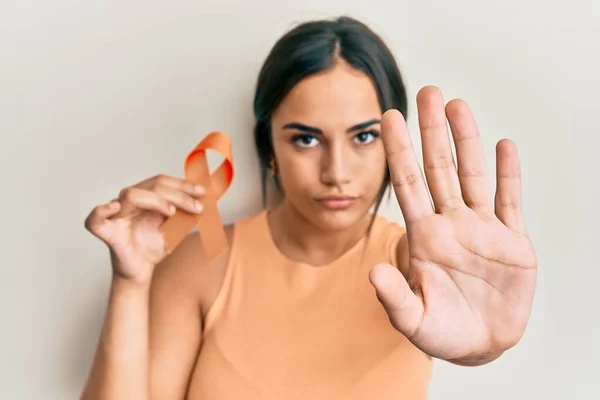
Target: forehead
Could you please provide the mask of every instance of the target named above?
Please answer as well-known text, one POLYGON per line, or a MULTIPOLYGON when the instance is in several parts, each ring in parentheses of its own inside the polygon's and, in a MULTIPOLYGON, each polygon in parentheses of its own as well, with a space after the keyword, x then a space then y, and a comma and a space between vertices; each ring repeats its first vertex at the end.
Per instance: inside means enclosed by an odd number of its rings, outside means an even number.
POLYGON ((273 120, 283 124, 292 121, 299 122, 326 130, 346 129, 351 126, 375 118, 379 118, 382 114, 375 87, 372 81, 364 72, 354 69, 348 65, 341 62, 331 69, 308 77, 299 82, 284 99, 273 116, 273 120))

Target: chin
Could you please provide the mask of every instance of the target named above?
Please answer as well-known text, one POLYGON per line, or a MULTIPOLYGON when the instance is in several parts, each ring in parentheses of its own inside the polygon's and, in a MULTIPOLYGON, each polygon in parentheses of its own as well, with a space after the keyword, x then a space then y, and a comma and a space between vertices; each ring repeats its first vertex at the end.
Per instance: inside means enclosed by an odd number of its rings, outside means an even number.
POLYGON ((320 209, 310 214, 310 218, 314 225, 325 231, 337 231, 346 229, 351 227, 364 217, 367 210, 362 210, 354 207, 342 210, 320 209))

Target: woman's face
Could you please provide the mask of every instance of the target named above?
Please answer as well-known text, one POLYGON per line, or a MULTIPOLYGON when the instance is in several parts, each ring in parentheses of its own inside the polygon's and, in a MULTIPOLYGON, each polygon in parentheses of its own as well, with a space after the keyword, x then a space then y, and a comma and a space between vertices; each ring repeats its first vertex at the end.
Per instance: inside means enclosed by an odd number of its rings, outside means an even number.
POLYGON ((326 230, 344 229, 364 217, 374 202, 384 179, 387 166, 384 149, 380 136, 380 119, 382 114, 375 87, 368 76, 340 61, 333 69, 311 76, 298 83, 286 97, 272 116, 273 143, 279 179, 288 204, 314 225, 326 230))

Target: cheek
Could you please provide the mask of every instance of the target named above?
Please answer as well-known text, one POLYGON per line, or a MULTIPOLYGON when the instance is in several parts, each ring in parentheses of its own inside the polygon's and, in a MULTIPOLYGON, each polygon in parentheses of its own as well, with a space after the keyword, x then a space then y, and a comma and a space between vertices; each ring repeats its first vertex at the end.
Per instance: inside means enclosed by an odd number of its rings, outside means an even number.
POLYGON ((315 184, 318 180, 319 175, 318 168, 318 161, 307 155, 291 154, 284 157, 280 163, 280 180, 285 189, 288 193, 304 191, 315 184))
POLYGON ((361 163, 360 172, 360 180, 365 186, 369 188, 369 191, 373 191, 377 192, 383 182, 387 168, 387 164, 383 147, 379 148, 376 148, 365 154, 361 163))

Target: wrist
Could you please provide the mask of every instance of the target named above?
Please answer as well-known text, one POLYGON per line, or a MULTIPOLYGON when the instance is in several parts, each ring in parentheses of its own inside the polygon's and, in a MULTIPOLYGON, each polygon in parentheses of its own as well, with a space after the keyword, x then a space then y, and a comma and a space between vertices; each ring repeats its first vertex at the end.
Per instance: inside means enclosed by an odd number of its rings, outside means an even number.
POLYGON ((111 249, 110 253, 112 269, 112 278, 113 284, 117 284, 121 286, 130 287, 140 287, 149 286, 152 280, 153 272, 155 265, 148 261, 130 257, 120 256, 111 249))
POLYGON ((135 277, 137 278, 123 276, 115 272, 113 274, 111 283, 114 290, 119 292, 123 291, 132 292, 130 291, 140 292, 144 292, 149 291, 151 284, 151 275, 147 277, 135 277))

